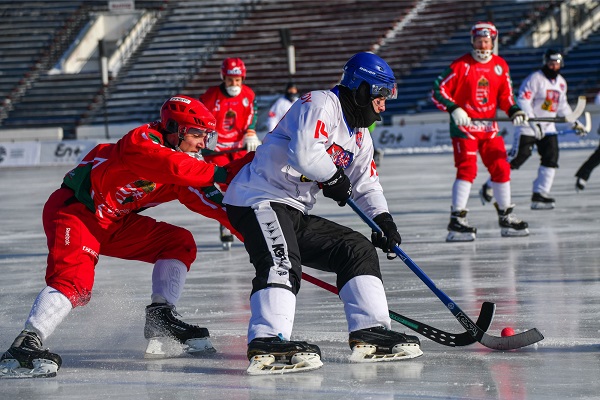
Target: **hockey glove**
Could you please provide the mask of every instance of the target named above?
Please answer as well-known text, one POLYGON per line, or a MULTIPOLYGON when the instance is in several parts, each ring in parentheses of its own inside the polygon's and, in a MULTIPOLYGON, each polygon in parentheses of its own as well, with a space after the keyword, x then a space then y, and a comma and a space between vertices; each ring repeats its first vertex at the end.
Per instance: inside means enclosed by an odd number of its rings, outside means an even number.
POLYGON ((471 124, 471 118, 470 118, 465 110, 459 107, 452 111, 451 115, 455 122, 457 126, 467 126, 471 124))
POLYGON ((328 180, 317 185, 323 190, 323 195, 336 201, 339 206, 344 206, 352 193, 352 185, 348 177, 346 176, 342 167, 338 167, 336 173, 328 180))
POLYGON ((537 124, 531 124, 531 128, 533 129, 536 140, 541 140, 545 135, 545 134, 542 129, 540 124, 539 123, 537 124))
POLYGON ((220 183, 224 183, 229 185, 235 176, 244 166, 252 161, 255 155, 254 151, 247 153, 244 157, 232 161, 227 164, 223 167, 216 167, 219 168, 225 169, 226 175, 224 179, 223 178, 217 179, 217 172, 215 172, 215 182, 220 183))
POLYGON ((589 132, 587 131, 585 127, 581 122, 576 120, 573 124, 572 129, 575 130, 576 135, 582 137, 586 136, 589 132))
POLYGON ((513 126, 522 126, 526 125, 529 119, 527 115, 524 111, 520 110, 518 110, 513 112, 510 116, 513 126))
POLYGON ((247 151, 255 151, 257 147, 261 144, 263 144, 261 142, 254 131, 248 131, 245 135, 243 140, 243 144, 245 147, 247 151))
POLYGON ((394 251, 394 247, 401 244, 401 237, 393 220, 392 216, 389 213, 385 212, 384 213, 377 215, 373 220, 380 228, 382 232, 372 232, 371 238, 373 245, 380 248, 387 253, 387 258, 391 260, 397 256, 394 251))

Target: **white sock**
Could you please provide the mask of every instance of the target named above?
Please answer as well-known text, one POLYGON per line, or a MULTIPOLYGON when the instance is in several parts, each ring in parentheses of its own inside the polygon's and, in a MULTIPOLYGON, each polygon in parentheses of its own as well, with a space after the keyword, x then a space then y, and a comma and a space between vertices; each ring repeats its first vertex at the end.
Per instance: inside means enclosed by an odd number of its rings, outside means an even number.
POLYGON ((452 205, 454 210, 466 210, 467 204, 469 197, 472 183, 464 180, 456 179, 454 182, 452 190, 452 205))
POLYGON ((154 267, 152 277, 152 294, 151 299, 152 303, 167 303, 176 305, 182 293, 186 278, 187 272, 187 267, 181 261, 174 259, 164 259, 162 260, 157 260, 154 267))
POLYGON ((555 177, 556 168, 552 168, 541 166, 538 169, 538 174, 536 178, 533 183, 533 192, 536 193, 549 194, 555 177))
POLYGON ((387 300, 382 282, 379 278, 369 275, 362 275, 351 279, 344 286, 339 293, 341 300, 343 301, 349 332, 376 326, 383 326, 391 330, 391 321, 389 314, 387 300))
POLYGON ((47 285, 39 294, 34 302, 28 318, 23 329, 37 333, 42 342, 53 333, 57 326, 60 324, 73 308, 72 304, 66 296, 54 288, 47 285))
POLYGON ((296 300, 296 296, 289 290, 283 288, 273 287, 269 287, 258 291, 253 294, 250 299, 251 313, 248 330, 248 344, 255 338, 266 337, 274 337, 281 333, 284 339, 289 340, 291 336, 295 314, 296 300))
POLYGON ((505 210, 512 205, 511 202, 511 192, 510 181, 502 183, 492 182, 493 195, 497 202, 500 210, 505 210))

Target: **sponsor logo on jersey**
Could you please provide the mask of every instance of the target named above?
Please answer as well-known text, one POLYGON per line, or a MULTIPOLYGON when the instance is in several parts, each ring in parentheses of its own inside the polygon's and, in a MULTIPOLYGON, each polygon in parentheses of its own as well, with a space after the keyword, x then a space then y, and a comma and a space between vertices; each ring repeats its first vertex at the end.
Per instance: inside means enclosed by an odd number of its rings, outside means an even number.
POLYGON ((311 102, 311 92, 308 92, 300 97, 300 99, 302 102, 302 104, 309 102, 311 102))
POLYGON ((525 99, 530 100, 532 97, 532 92, 530 91, 526 91, 522 93, 522 97, 525 99))
POLYGON ((374 160, 371 161, 370 170, 370 177, 377 176, 378 174, 376 168, 376 164, 374 160))
POLYGON ((336 166, 341 167, 345 169, 352 163, 354 155, 352 152, 346 150, 342 147, 334 143, 334 144, 327 149, 327 153, 329 154, 333 161, 336 166))
POLYGON ((118 189, 115 195, 116 200, 122 205, 130 203, 139 200, 149 193, 153 191, 156 187, 156 183, 150 181, 144 180, 137 180, 131 183, 130 183, 125 186, 118 189))

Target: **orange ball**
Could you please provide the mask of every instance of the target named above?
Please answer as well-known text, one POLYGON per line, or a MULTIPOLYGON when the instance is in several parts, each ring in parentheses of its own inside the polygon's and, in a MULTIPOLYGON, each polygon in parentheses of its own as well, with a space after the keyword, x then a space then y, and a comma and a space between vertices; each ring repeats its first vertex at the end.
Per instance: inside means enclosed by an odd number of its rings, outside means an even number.
POLYGON ((501 335, 502 337, 513 336, 515 333, 513 329, 514 328, 506 327, 501 331, 501 335))

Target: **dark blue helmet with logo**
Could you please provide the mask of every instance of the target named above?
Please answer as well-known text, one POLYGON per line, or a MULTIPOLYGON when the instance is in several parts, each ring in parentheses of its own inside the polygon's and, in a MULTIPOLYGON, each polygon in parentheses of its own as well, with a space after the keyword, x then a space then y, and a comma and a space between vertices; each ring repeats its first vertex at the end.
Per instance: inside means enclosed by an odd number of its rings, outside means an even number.
POLYGON ((382 58, 371 52, 362 52, 354 55, 347 61, 344 67, 344 72, 340 84, 348 88, 353 91, 356 91, 362 82, 366 82, 369 86, 369 91, 372 98, 381 97, 388 99, 395 99, 397 96, 397 87, 395 77, 393 71, 390 67, 382 58))

